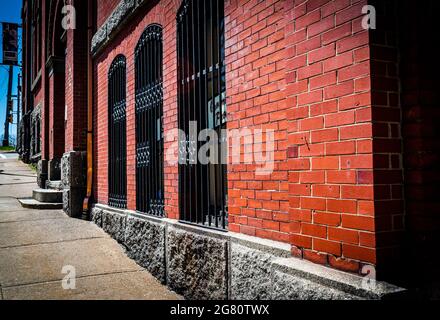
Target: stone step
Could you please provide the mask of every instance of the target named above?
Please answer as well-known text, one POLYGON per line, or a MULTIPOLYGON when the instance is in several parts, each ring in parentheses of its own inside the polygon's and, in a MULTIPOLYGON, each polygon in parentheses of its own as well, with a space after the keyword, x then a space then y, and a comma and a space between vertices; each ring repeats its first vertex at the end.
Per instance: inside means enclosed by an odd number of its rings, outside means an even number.
POLYGON ((52 181, 48 180, 46 183, 46 185, 47 189, 52 190, 63 190, 61 181, 52 181))
POLYGON ((34 199, 28 198, 26 199, 20 199, 18 200, 22 206, 22 207, 27 209, 42 210, 58 210, 63 209, 63 203, 44 203, 36 200, 34 199))
POLYGON ((36 189, 34 190, 33 191, 33 199, 34 199, 40 202, 47 203, 62 203, 63 201, 63 192, 58 190, 40 189, 36 189))

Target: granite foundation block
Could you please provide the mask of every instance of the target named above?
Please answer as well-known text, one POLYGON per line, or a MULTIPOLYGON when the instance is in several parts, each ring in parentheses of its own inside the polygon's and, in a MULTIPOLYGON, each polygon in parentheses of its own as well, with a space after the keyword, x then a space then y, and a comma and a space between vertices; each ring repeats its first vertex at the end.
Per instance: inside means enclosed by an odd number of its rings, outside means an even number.
POLYGON ((48 180, 53 181, 57 181, 61 180, 61 160, 56 158, 51 160, 48 163, 48 180))
POLYGON ((165 252, 165 233, 166 235, 165 225, 160 223, 156 223, 142 219, 130 216, 128 216, 126 221, 125 238, 124 244, 126 248, 128 256, 137 262, 141 266, 147 270, 160 281, 164 284, 166 281, 166 274, 165 265, 166 261, 165 252))
POLYGON ((107 233, 114 239, 121 244, 125 244, 125 235, 127 215, 117 213, 115 212, 111 212, 103 211, 102 216, 102 229, 107 233))
POLYGON ((124 246, 129 256, 171 289, 190 300, 363 300, 401 299, 405 297, 406 290, 383 282, 368 281, 364 278, 291 257, 289 245, 239 234, 222 232, 180 223, 174 220, 163 219, 142 215, 132 211, 115 209, 104 205, 96 205, 91 212, 91 220, 124 246))
POLYGON ((272 286, 271 277, 271 268, 272 262, 275 258, 274 256, 258 250, 254 250, 237 244, 231 244, 231 294, 230 298, 234 300, 266 300, 271 299, 272 286))
POLYGON ((46 187, 46 182, 48 179, 48 161, 46 160, 40 160, 37 164, 37 183, 40 188, 45 189, 46 187))
POLYGON ((61 174, 61 182, 60 186, 63 190, 63 209, 65 213, 74 218, 80 218, 83 213, 83 203, 86 193, 86 171, 85 152, 76 152, 72 151, 64 154, 60 162, 61 174))
POLYGON ((176 292, 182 294, 186 299, 197 300, 204 300, 208 299, 221 300, 227 299, 228 295, 227 274, 227 264, 228 244, 226 240, 208 237, 199 234, 173 228, 169 228, 167 236, 167 265, 168 271, 167 282, 169 287, 176 292))
POLYGON ((99 227, 102 228, 102 221, 103 211, 100 209, 96 208, 92 208, 91 210, 90 217, 91 221, 99 227))
POLYGON ((316 282, 311 281, 304 278, 294 276, 284 273, 278 271, 274 271, 271 279, 272 285, 272 291, 271 299, 276 300, 359 300, 362 298, 334 289, 330 288, 316 282))

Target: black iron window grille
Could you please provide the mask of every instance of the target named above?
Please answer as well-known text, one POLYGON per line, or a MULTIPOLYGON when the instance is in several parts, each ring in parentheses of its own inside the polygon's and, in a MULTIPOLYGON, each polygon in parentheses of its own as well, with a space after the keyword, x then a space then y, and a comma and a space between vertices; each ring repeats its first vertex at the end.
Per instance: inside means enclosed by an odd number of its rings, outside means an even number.
POLYGON ((197 134, 206 129, 215 130, 219 138, 225 136, 221 133, 226 129, 227 116, 226 103, 225 64, 224 11, 224 0, 185 0, 182 5, 177 15, 178 79, 178 99, 179 107, 178 111, 179 127, 186 135, 185 141, 179 141, 179 179, 180 215, 181 221, 218 229, 227 229, 228 224, 227 201, 227 165, 222 162, 224 138, 218 141, 217 163, 202 164, 197 161, 197 153, 203 144, 190 130, 190 122, 197 122, 197 134))
POLYGON ((127 208, 127 204, 126 149, 126 60, 124 56, 120 55, 115 58, 110 68, 108 78, 109 130, 109 173, 108 177, 109 185, 109 205, 113 207, 123 209, 127 208))
POLYGON ((135 63, 136 117, 136 157, 137 211, 160 217, 164 217, 164 151, 163 118, 163 53, 162 30, 161 26, 157 25, 150 25, 143 33, 138 43, 135 53, 135 63))

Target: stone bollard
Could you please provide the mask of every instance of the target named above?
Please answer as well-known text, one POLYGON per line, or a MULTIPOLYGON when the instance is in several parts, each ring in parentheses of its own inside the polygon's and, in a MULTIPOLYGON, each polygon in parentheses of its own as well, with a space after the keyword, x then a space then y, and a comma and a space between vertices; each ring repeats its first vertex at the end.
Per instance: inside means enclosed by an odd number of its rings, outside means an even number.
POLYGON ((77 152, 73 151, 64 154, 61 163, 61 179, 63 191, 63 209, 66 214, 74 218, 81 218, 82 215, 83 203, 86 192, 86 152, 77 152))

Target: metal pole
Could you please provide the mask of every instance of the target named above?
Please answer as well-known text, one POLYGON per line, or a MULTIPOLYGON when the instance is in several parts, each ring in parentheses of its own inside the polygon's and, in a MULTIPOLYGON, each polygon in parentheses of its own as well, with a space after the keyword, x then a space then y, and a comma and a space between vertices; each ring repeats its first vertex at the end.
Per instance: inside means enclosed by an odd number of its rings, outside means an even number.
POLYGON ((11 111, 9 107, 12 102, 12 93, 13 73, 13 67, 11 64, 9 67, 8 92, 7 90, 6 114, 5 125, 5 126, 3 142, 3 147, 9 147, 9 127, 11 111))

